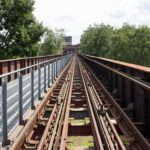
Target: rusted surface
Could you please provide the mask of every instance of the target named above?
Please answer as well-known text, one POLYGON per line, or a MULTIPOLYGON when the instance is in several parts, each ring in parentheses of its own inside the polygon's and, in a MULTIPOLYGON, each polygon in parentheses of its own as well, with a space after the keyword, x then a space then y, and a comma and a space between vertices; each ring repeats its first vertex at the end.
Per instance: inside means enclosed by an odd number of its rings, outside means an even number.
MULTIPOLYGON (((57 89, 61 89, 62 85, 63 82, 66 75, 66 73, 69 68, 70 63, 64 70, 56 81, 53 85, 50 90, 46 96, 42 101, 39 107, 37 107, 37 108, 30 120, 27 123, 22 131, 18 136, 18 137, 14 142, 10 149, 14 150, 18 150, 24 147, 25 149, 29 149, 32 148, 37 149, 37 145, 39 144, 39 136, 35 137, 38 139, 33 139, 34 136, 35 138, 34 132, 37 128, 39 126, 37 126, 38 124, 44 127, 45 128, 47 124, 47 122, 49 117, 46 118, 42 116, 44 116, 45 108, 47 108, 47 109, 55 105, 52 105, 54 102, 54 104, 57 103, 52 101, 57 101, 56 100, 56 99, 58 96, 58 94, 57 93, 53 94, 54 90, 57 89)), ((59 105, 60 101, 58 99, 57 105, 59 105)))
POLYGON ((135 69, 131 69, 131 68, 126 66, 126 67, 119 66, 112 63, 108 64, 105 64, 99 61, 94 57, 88 58, 84 56, 83 57, 81 56, 84 60, 88 64, 90 68, 99 79, 105 87, 116 100, 116 101, 122 109, 135 124, 136 126, 145 137, 145 138, 150 139, 150 108, 149 110, 150 105, 149 101, 150 97, 150 73, 145 73, 141 71, 135 69))
POLYGON ((84 135, 88 136, 86 135, 92 135, 91 126, 90 124, 84 125, 74 125, 74 126, 69 124, 68 131, 68 136, 86 136, 84 135))
POLYGON ((148 67, 143 66, 129 63, 121 61, 114 60, 106 58, 92 56, 86 55, 88 56, 95 59, 96 58, 105 62, 116 64, 126 67, 132 68, 136 70, 140 70, 141 71, 150 73, 150 68, 148 67))
MULTIPOLYGON (((102 145, 98 148, 101 149, 120 149, 124 150, 125 148, 125 147, 112 123, 110 121, 109 115, 107 114, 106 109, 104 105, 101 100, 101 97, 103 97, 103 95, 99 95, 97 91, 96 92, 96 88, 94 85, 93 78, 82 65, 81 67, 82 71, 82 78, 84 82, 84 87, 88 90, 89 94, 89 99, 91 99, 92 100, 88 102, 89 109, 91 110, 91 116, 93 119, 93 124, 95 125, 95 123, 97 124, 97 128, 101 139, 102 145)), ((97 140, 98 143, 101 141, 97 140)), ((96 126, 95 126, 92 127, 96 128, 96 126)))
MULTIPOLYGON (((56 81, 51 88, 47 95, 42 101, 31 118, 27 123, 24 128, 10 147, 11 150, 18 150, 22 149, 27 150, 31 149, 36 150, 34 149, 43 150, 41 149, 56 150, 56 149, 63 150, 80 149, 82 146, 86 149, 115 150, 119 150, 132 149, 141 150, 143 149, 148 150, 150 147, 149 143, 146 140, 138 130, 129 118, 123 111, 121 108, 102 84, 95 74, 90 71, 90 69, 84 61, 75 56, 72 61, 64 70, 56 81), (90 146, 82 143, 73 145, 75 141, 70 141, 71 137, 76 139, 80 136, 86 138, 90 135, 90 146)), ((142 126, 142 123, 136 123, 137 126, 142 126)))
MULTIPOLYGON (((103 85, 93 73, 92 72, 92 76, 89 77, 93 83, 95 79, 95 81, 97 89, 99 88, 99 93, 103 93, 104 95, 101 96, 101 98, 104 103, 107 107, 106 106, 106 111, 104 111, 105 113, 108 112, 112 118, 112 119, 115 118, 116 122, 118 122, 117 126, 118 134, 121 130, 122 137, 123 135, 122 141, 126 142, 128 143, 130 148, 141 149, 150 149, 150 146, 148 142, 142 135, 135 126, 129 118, 123 111, 121 108, 113 98, 103 85), (126 138, 124 138, 125 135, 126 138), (118 127, 119 127, 119 131, 118 128, 118 127)), ((94 66, 94 62, 93 64, 92 68, 94 66)), ((90 72, 90 67, 89 70, 90 72)))
MULTIPOLYGON (((50 59, 55 58, 62 56, 63 55, 50 55, 46 56, 41 56, 35 57, 31 57, 16 59, 0 60, 0 75, 4 74, 20 69, 27 67, 31 65, 35 65, 35 64, 50 60, 50 59)), ((8 81, 9 81, 13 80, 17 78, 17 74, 13 74, 8 76, 8 81)), ((28 74, 30 71, 30 69, 27 69, 23 71, 22 74, 28 74)), ((36 67, 35 70, 37 69, 36 67)))

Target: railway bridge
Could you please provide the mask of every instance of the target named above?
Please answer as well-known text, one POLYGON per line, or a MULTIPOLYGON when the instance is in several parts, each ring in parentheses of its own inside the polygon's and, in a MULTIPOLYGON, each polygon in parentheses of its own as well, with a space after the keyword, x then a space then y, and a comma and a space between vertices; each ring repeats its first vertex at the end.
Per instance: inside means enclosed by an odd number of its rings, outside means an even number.
POLYGON ((46 57, 35 57, 23 59, 19 59, 0 61, 0 145, 0 149, 21 150, 105 150, 150 150, 150 68, 127 63, 103 58, 79 54, 69 53, 71 54, 44 56, 46 57))

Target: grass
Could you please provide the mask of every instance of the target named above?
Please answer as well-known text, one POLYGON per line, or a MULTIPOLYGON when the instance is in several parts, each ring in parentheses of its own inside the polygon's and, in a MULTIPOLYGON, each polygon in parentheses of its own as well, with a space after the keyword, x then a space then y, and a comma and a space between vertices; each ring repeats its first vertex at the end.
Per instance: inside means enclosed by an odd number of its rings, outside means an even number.
POLYGON ((93 141, 93 137, 91 136, 69 136, 67 140, 68 141, 67 144, 68 147, 82 146, 85 147, 93 147, 94 145, 93 141))
POLYGON ((124 135, 120 135, 120 137, 123 142, 123 143, 127 150, 130 149, 130 143, 124 139, 124 135))
POLYGON ((85 124, 89 124, 90 123, 90 119, 88 118, 82 119, 78 119, 70 118, 69 121, 69 123, 73 124, 72 125, 85 124))

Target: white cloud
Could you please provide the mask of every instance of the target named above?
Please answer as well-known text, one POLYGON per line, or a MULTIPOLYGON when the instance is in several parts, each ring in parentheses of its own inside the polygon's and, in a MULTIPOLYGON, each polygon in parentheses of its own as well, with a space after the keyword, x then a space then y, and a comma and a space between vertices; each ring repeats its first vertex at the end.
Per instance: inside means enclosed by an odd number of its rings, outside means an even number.
POLYGON ((44 25, 48 26, 53 29, 58 28, 64 28, 66 32, 67 35, 72 35, 73 37, 73 43, 75 44, 79 42, 80 36, 83 32, 90 24, 99 23, 99 24, 103 22, 103 23, 108 24, 119 27, 125 22, 126 22, 137 25, 141 24, 145 24, 150 25, 150 19, 149 15, 150 11, 150 1, 148 0, 35 0, 35 9, 34 13, 36 17, 39 21, 43 22, 44 25))
POLYGON ((73 22, 74 20, 74 18, 68 15, 63 15, 65 16, 61 16, 56 19, 56 21, 61 22, 73 22))

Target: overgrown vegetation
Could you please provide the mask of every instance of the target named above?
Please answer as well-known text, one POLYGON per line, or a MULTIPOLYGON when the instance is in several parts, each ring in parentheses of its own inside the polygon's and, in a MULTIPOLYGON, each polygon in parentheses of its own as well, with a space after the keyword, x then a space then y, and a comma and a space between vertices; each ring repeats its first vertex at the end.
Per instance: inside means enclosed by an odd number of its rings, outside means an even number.
POLYGON ((93 137, 91 136, 68 136, 67 140, 68 142, 67 143, 67 147, 69 148, 74 147, 78 147, 93 148, 94 146, 93 137))
POLYGON ((62 48, 63 42, 63 35, 64 31, 61 29, 57 29, 55 32, 45 27, 40 23, 36 20, 33 14, 34 6, 34 1, 32 0, 0 0, 0 59, 5 59, 23 57, 35 56, 39 54, 41 55, 45 55, 55 53, 59 53, 62 48), (44 39, 42 44, 41 39, 44 39))
POLYGON ((44 40, 42 44, 41 43, 41 48, 39 52, 39 55, 46 55, 57 54, 62 53, 64 42, 64 30, 62 29, 56 29, 55 32, 50 29, 47 29, 44 36, 44 40))
MULTIPOLYGON (((42 23, 37 22, 34 16, 33 17, 34 1, 32 0, 0 0, 0 59, 5 59, 21 57, 26 57, 40 55, 44 55, 57 54, 62 52, 64 41, 64 29, 58 29, 54 31, 43 26, 42 23), (44 41, 41 44, 41 39, 44 41)), ((137 27, 128 24, 124 24, 121 28, 117 29, 109 25, 100 24, 102 25, 96 25, 88 27, 81 37, 81 42, 80 51, 83 53, 98 56, 106 57, 119 60, 125 61, 142 65, 150 66, 150 28, 147 26, 141 26, 137 27)))
POLYGON ((34 2, 31 0, 1 0, 0 17, 0 58, 2 59, 19 57, 30 56, 35 56, 37 53, 39 49, 39 44, 40 38, 43 34, 44 32, 44 28, 41 23, 38 23, 34 17, 32 13, 33 12, 33 8, 34 2))
POLYGON ((80 51, 83 53, 91 55, 99 56, 128 62, 147 66, 150 66, 150 29, 149 27, 144 25, 142 26, 136 27, 132 25, 126 24, 124 24, 121 28, 117 29, 116 29, 111 26, 102 24, 100 25, 89 26, 86 31, 82 34, 81 39, 80 51))

